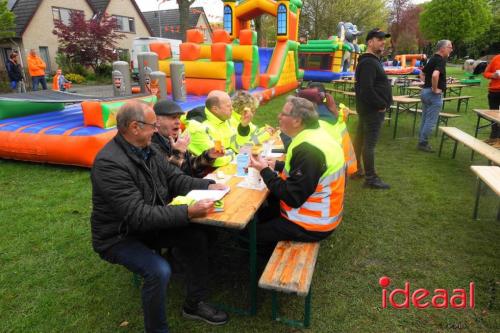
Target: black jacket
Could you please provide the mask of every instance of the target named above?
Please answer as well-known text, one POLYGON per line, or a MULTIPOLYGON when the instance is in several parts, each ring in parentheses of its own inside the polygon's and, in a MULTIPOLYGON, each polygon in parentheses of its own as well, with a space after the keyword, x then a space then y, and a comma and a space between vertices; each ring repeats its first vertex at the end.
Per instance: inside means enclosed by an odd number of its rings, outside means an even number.
POLYGON ((20 65, 14 62, 9 60, 6 64, 6 67, 10 81, 21 81, 23 77, 21 67, 20 65))
POLYGON ((193 178, 183 174, 179 169, 168 163, 156 147, 151 146, 149 159, 145 160, 139 156, 119 133, 98 153, 91 171, 93 211, 91 217, 91 226, 93 247, 96 252, 102 253, 117 243, 145 232, 168 228, 186 226, 189 222, 186 205, 166 206, 176 195, 185 195, 192 189, 206 189, 212 181, 193 178))
POLYGON ((380 110, 389 108, 392 103, 392 92, 390 83, 381 63, 379 58, 370 53, 361 54, 355 73, 355 87, 357 112, 364 113, 376 112, 380 110))

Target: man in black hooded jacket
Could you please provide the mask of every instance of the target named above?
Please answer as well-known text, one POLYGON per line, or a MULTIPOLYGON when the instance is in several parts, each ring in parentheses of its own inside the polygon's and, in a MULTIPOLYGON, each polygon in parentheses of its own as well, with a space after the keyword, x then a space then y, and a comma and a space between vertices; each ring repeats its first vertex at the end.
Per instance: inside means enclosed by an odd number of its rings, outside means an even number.
POLYGON ((202 200, 190 205, 168 205, 174 197, 187 194, 191 189, 217 189, 222 187, 206 179, 195 179, 184 174, 177 168, 167 162, 161 152, 151 144, 151 137, 157 130, 156 115, 148 105, 136 102, 129 102, 122 107, 117 116, 118 134, 98 153, 91 171, 93 209, 91 219, 92 242, 94 250, 105 260, 115 264, 120 264, 143 278, 142 298, 145 332, 168 333, 165 309, 166 290, 171 273, 169 263, 152 249, 171 247, 178 249, 179 259, 185 264, 187 295, 183 308, 183 315, 188 318, 199 319, 214 325, 224 324, 227 320, 227 314, 205 303, 207 296, 208 265, 207 250, 208 237, 203 229, 190 223, 191 218, 205 216, 213 207, 213 201, 202 200))
POLYGON ((359 116, 356 137, 354 143, 355 152, 358 163, 358 172, 350 176, 353 178, 365 177, 365 187, 377 189, 388 189, 391 187, 382 181, 375 172, 375 148, 379 135, 381 126, 384 120, 386 109, 390 107, 392 103, 392 95, 391 86, 385 73, 380 58, 384 50, 385 38, 390 37, 390 35, 376 28, 369 31, 366 38, 367 52, 360 56, 359 60, 355 73, 355 85, 357 112, 359 116), (361 163, 362 156, 365 174, 363 175, 361 163))

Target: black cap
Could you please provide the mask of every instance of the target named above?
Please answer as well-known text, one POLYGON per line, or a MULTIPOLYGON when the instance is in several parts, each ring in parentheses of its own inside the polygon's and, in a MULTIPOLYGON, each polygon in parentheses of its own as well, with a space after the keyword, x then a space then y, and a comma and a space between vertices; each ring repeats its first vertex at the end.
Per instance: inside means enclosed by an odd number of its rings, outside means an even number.
POLYGON ((156 103, 153 108, 156 115, 159 116, 166 116, 171 115, 184 114, 184 112, 178 104, 172 101, 168 100, 163 100, 156 103))
POLYGON ((376 37, 379 38, 388 38, 392 36, 388 33, 382 31, 378 28, 374 28, 367 33, 366 40, 367 41, 371 39, 376 37))

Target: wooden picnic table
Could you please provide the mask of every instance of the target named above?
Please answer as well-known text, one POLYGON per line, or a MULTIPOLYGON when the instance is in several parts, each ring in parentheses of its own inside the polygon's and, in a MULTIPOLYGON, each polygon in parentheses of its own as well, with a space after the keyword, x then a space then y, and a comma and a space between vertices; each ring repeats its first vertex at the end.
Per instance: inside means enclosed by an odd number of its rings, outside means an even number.
MULTIPOLYGON (((202 224, 221 227, 231 229, 241 230, 248 226, 249 234, 249 279, 250 287, 248 290, 250 303, 247 309, 230 309, 250 315, 256 315, 257 305, 257 283, 258 279, 257 272, 257 251, 256 220, 255 215, 257 211, 264 202, 269 194, 267 187, 261 190, 257 190, 240 187, 237 186, 245 178, 234 176, 226 183, 230 188, 230 190, 223 199, 224 205, 224 212, 212 212, 203 217, 192 219, 192 222, 202 224)), ((229 165, 218 169, 225 170, 226 174, 235 173, 235 168, 229 165)))
MULTIPOLYGON (((443 96, 444 97, 461 96, 461 92, 463 87, 467 87, 467 85, 461 84, 448 84, 443 96)), ((422 87, 421 86, 413 85, 415 86, 410 86, 406 87, 406 91, 410 97, 419 96, 422 89, 422 87)))
POLYGON ((480 129, 491 126, 494 123, 500 124, 500 110, 477 109, 476 109, 472 110, 477 114, 477 120, 475 132, 475 137, 477 138, 479 130, 480 129), (480 119, 484 119, 488 121, 488 124, 480 126, 480 119))
POLYGON ((348 87, 347 87, 348 85, 350 89, 357 82, 353 79, 337 79, 330 82, 335 85, 333 86, 338 86, 340 87, 342 91, 346 91, 348 87))
MULTIPOLYGON (((403 96, 393 96, 393 102, 396 106, 395 121, 393 135, 393 139, 395 139, 397 134, 397 130, 399 113, 406 111, 414 113, 412 136, 414 135, 417 115, 418 105, 420 103, 420 99, 403 96)), ((393 111, 388 111, 391 113, 393 111)), ((391 117, 392 119, 392 114, 391 117)))
MULTIPOLYGON (((477 178, 477 185, 476 196, 473 213, 473 219, 477 220, 478 212, 479 200, 482 189, 482 183, 484 182, 488 187, 492 189, 495 194, 500 197, 500 167, 496 166, 471 166, 471 170, 476 174, 477 178)), ((497 221, 500 221, 500 204, 497 213, 497 221)))

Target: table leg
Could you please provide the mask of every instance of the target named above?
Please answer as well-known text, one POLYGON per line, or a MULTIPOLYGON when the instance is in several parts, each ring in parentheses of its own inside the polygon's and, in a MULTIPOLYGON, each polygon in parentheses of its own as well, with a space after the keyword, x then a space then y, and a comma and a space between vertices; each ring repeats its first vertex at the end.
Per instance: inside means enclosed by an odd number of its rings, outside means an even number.
POLYGON ((478 210, 479 199, 481 191, 481 180, 478 176, 477 181, 477 188, 475 202, 473 214, 473 219, 476 220, 477 220, 478 210))
POLYGON ((440 158, 442 151, 443 144, 444 142, 445 134, 443 131, 442 135, 439 149, 438 155, 440 158))
POLYGON ((477 139, 479 128, 481 116, 478 113, 477 115, 478 119, 477 120, 475 132, 475 136, 477 139))
POLYGON ((257 301, 257 238, 256 231, 257 219, 255 216, 250 223, 249 228, 249 245, 250 267, 250 286, 249 290, 250 302, 250 309, 249 311, 252 316, 256 315, 257 301))
POLYGON ((396 137, 397 132, 398 120, 400 105, 398 102, 397 105, 395 115, 395 121, 394 126, 393 139, 397 138, 396 137))

